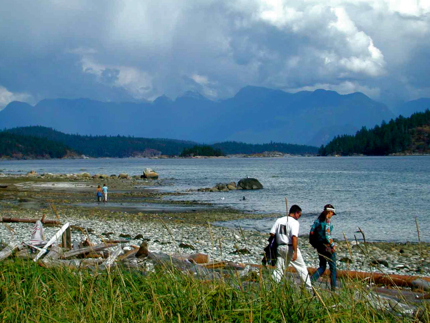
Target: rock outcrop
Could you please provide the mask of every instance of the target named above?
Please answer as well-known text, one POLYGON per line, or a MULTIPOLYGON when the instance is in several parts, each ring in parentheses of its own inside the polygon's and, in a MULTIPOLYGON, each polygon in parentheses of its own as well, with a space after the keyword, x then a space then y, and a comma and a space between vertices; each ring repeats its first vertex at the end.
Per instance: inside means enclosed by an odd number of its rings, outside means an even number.
POLYGON ((252 190, 263 189, 263 186, 257 179, 253 178, 244 178, 239 181, 237 186, 244 190, 252 190))
POLYGON ((209 188, 201 188, 196 191, 203 192, 227 192, 233 190, 252 190, 261 189, 264 187, 263 186, 257 179, 253 178, 246 178, 240 180, 236 186, 236 182, 224 183, 219 183, 214 186, 215 187, 209 188))
POLYGON ((142 178, 153 179, 158 179, 159 175, 153 170, 149 168, 145 168, 144 172, 143 173, 142 178))

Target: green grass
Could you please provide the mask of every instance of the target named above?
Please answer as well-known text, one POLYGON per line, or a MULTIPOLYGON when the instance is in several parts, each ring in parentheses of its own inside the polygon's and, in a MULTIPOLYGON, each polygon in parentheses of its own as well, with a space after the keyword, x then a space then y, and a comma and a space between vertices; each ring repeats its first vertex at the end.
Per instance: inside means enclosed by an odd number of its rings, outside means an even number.
MULTIPOLYGON (((258 278, 253 282, 239 280, 237 274, 228 279, 219 281, 202 280, 170 270, 164 270, 157 273, 146 273, 126 270, 96 271, 63 268, 45 269, 30 261, 10 260, 0 263, 0 322, 205 322, 209 321, 220 322, 405 322, 414 320, 396 314, 375 310, 370 306, 365 298, 357 299, 357 289, 361 288, 365 294, 365 288, 352 282, 338 294, 333 294, 327 291, 320 291, 319 297, 313 297, 287 282, 280 284, 273 283, 270 278, 258 278)), ((425 315, 429 318, 428 309, 425 315)))

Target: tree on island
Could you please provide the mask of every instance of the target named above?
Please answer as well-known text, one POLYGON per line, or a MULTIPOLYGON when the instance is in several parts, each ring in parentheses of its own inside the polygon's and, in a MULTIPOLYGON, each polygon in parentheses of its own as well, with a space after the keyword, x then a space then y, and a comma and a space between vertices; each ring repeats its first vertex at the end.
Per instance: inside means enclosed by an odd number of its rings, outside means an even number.
POLYGON ((216 149, 210 146, 206 145, 197 145, 193 147, 188 149, 184 149, 180 155, 180 157, 184 157, 203 156, 212 157, 225 156, 225 155, 220 149, 216 149))
POLYGON ((357 155, 385 155, 401 153, 430 153, 430 128, 430 111, 426 110, 425 112, 413 114, 411 117, 407 118, 400 116, 394 120, 390 120, 387 124, 384 120, 380 126, 378 125, 369 130, 364 127, 353 136, 349 135, 338 136, 325 146, 320 147, 319 154, 324 156, 331 155, 340 155, 344 156, 357 155))

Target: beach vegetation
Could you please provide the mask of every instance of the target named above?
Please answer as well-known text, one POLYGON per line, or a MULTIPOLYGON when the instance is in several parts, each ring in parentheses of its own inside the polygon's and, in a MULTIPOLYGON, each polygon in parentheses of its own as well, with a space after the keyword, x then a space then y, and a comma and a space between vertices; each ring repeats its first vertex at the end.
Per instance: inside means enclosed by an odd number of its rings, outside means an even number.
POLYGON ((65 267, 43 268, 31 261, 16 260, 2 262, 0 285, 0 321, 5 322, 415 322, 419 319, 429 320, 429 308, 425 306, 414 314, 405 314, 398 308, 383 310, 369 298, 369 290, 364 284, 352 281, 344 282, 347 286, 335 294, 322 289, 317 291, 315 296, 308 293, 287 280, 279 284, 272 281, 268 272, 264 269, 257 275, 246 278, 241 278, 233 272, 223 279, 203 280, 198 277, 176 271, 172 268, 165 268, 150 272, 145 272, 116 267, 108 271, 103 271, 84 269, 78 270, 65 267))

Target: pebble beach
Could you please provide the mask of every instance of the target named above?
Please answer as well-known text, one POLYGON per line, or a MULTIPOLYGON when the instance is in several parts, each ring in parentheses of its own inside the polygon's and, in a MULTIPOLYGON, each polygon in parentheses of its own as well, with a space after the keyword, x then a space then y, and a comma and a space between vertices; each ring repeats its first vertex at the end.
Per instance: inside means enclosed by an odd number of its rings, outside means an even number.
MULTIPOLYGON (((33 175, 3 175, 0 179, 1 185, 8 187, 0 190, 0 208, 2 217, 40 219, 45 213, 46 219, 54 219, 58 216, 63 224, 68 222, 73 226, 72 241, 80 242, 88 238, 93 243, 99 243, 106 239, 119 241, 123 244, 138 246, 145 240, 151 252, 160 252, 172 255, 203 253, 209 255, 210 261, 228 261, 246 264, 261 264, 263 249, 267 243, 268 234, 255 231, 215 226, 213 222, 255 217, 261 217, 261 214, 245 214, 232 209, 212 207, 208 205, 197 205, 179 201, 163 201, 163 196, 174 193, 160 193, 151 188, 162 185, 163 181, 143 180, 136 177, 118 178, 103 178, 79 174, 59 175, 33 175), (107 182, 110 190, 108 203, 94 204, 93 192, 99 183, 107 182)), ((414 242, 366 242, 361 239, 356 241, 337 241, 337 251, 338 269, 418 276, 430 276, 430 244, 414 242)), ((13 239, 20 241, 29 241, 34 224, 30 223, 3 223, 0 227, 0 242, 3 246, 13 239)), ((309 244, 307 235, 299 236, 299 246, 308 267, 318 267, 317 254, 309 244)), ((44 226, 44 233, 47 239, 54 235, 58 227, 44 226)))

